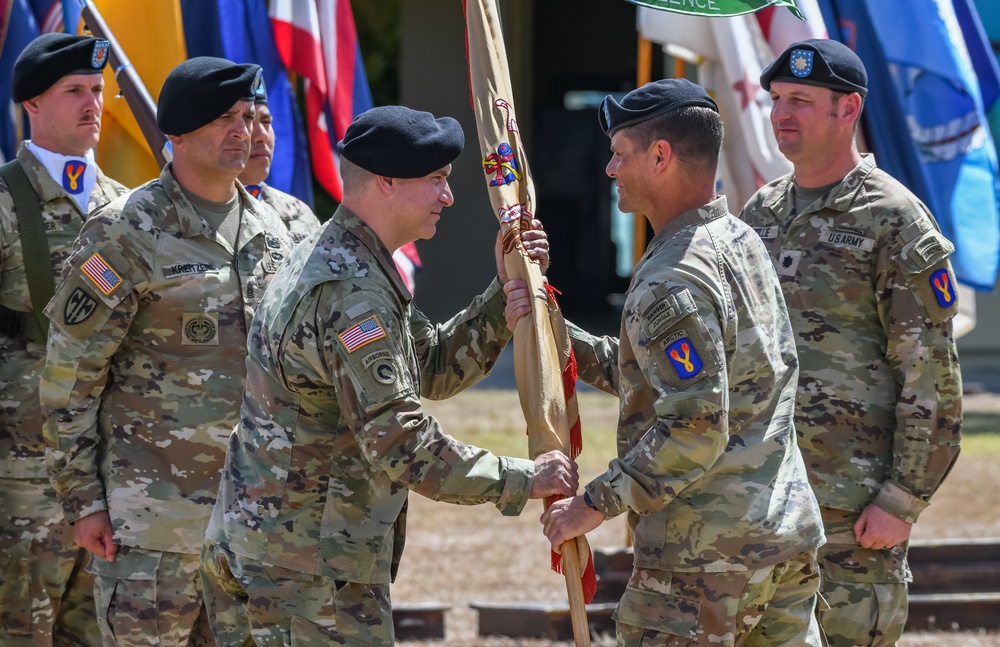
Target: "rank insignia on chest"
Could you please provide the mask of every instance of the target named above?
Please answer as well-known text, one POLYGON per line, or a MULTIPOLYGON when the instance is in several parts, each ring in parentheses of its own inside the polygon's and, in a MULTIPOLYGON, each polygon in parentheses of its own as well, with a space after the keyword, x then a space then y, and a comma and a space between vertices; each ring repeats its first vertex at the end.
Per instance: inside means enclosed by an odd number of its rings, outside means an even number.
POLYGON ((682 379, 688 379, 697 375, 703 369, 703 362, 697 353, 688 337, 683 337, 674 341, 667 346, 665 350, 667 356, 673 365, 678 375, 682 379))
POLYGON ((933 272, 930 276, 929 280, 938 303, 941 308, 950 308, 956 301, 954 289, 954 285, 947 268, 942 268, 933 272))
POLYGON ((385 330, 381 325, 376 316, 372 316, 362 321, 348 329, 339 335, 339 339, 347 351, 351 353, 368 344, 386 336, 385 330))
POLYGON ((82 162, 72 160, 65 163, 62 175, 62 187, 69 193, 75 195, 82 193, 84 187, 83 182, 83 176, 86 170, 86 164, 82 162))
POLYGON ((95 253, 81 266, 81 270, 101 291, 104 295, 109 295, 122 283, 122 279, 103 258, 99 253, 95 253))

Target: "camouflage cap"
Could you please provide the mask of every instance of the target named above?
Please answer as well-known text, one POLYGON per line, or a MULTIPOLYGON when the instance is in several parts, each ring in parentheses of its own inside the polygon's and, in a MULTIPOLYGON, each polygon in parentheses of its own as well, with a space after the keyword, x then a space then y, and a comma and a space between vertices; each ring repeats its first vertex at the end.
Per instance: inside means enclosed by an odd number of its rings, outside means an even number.
POLYGON ((109 41, 90 37, 61 33, 47 33, 35 39, 25 47, 14 64, 12 82, 12 100, 17 104, 40 95, 50 88, 62 77, 75 74, 101 74, 108 60, 109 50, 109 41))
POLYGON ((823 87, 842 92, 858 92, 863 98, 867 93, 867 74, 861 59, 847 46, 837 41, 826 39, 813 39, 793 43, 763 71, 760 77, 760 86, 768 91, 773 81, 789 82, 823 87))

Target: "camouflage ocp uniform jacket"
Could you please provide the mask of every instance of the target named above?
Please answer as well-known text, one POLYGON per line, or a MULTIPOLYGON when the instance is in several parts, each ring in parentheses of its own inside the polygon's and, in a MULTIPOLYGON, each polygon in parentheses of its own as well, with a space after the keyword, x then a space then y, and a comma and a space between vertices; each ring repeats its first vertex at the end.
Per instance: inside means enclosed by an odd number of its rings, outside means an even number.
POLYGON ((261 183, 258 198, 276 211, 288 228, 293 245, 296 245, 320 228, 321 223, 311 209, 302 201, 296 197, 261 183))
MULTIPOLYGON (((0 478, 47 478, 38 385, 45 359, 45 348, 20 336, 8 336, 0 331, 0 448, 0 478)), ((78 204, 23 143, 18 151, 17 158, 39 199, 41 214, 46 230, 53 274, 56 279, 88 214, 81 211, 78 204)), ((28 287, 17 216, 10 193, 4 181, 0 179, 0 305, 17 312, 28 313, 34 311, 28 287)), ((98 167, 96 181, 88 202, 88 211, 101 207, 127 191, 126 187, 104 175, 98 167)))
POLYGON ((277 215, 239 188, 242 209, 236 251, 197 214, 167 165, 159 178, 135 189, 95 213, 85 225, 46 312, 51 319, 47 361, 40 386, 49 473, 70 521, 107 509, 112 519, 115 543, 147 549, 193 554, 200 552, 225 455, 226 440, 238 421, 238 404, 244 381, 247 332, 254 310, 270 278, 291 251, 287 232, 277 215))
POLYGON ((595 337, 573 326, 570 331, 581 380, 619 396, 618 454, 606 473, 585 486, 597 508, 610 517, 628 511, 633 538, 636 567, 681 571, 743 571, 772 565, 813 550, 824 542, 819 510, 808 483, 793 424, 797 363, 787 312, 767 252, 751 229, 728 213, 725 197, 674 218, 653 238, 637 266, 627 294, 619 339, 595 337))
POLYGON ((278 273, 251 325, 247 379, 240 424, 229 443, 227 461, 207 537, 237 554, 280 569, 360 583, 389 583, 402 550, 408 489, 437 500, 466 504, 493 502, 503 514, 517 515, 526 503, 534 473, 530 460, 499 457, 446 436, 438 422, 422 413, 420 398, 444 399, 487 376, 510 336, 504 321, 504 297, 496 281, 467 308, 443 325, 433 326, 414 306, 387 248, 358 216, 341 206, 320 233, 296 247, 287 265, 278 273))
POLYGON ((957 310, 956 285, 948 257, 955 247, 941 235, 931 214, 904 186, 877 168, 872 156, 865 156, 840 184, 800 214, 794 214, 793 176, 785 176, 762 188, 747 204, 741 216, 762 237, 776 268, 789 310, 801 365, 795 423, 812 484, 821 506, 857 513, 871 503, 906 521, 914 522, 944 478, 959 453, 962 386, 951 321, 957 310))

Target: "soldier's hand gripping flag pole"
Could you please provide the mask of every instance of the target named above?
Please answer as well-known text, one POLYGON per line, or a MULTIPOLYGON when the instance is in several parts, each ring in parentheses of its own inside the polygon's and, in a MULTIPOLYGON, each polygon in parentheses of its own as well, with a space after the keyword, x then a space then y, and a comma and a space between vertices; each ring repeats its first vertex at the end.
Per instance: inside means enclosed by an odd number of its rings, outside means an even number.
POLYGON ((109 41, 109 62, 120 89, 120 93, 125 99, 160 168, 170 161, 171 156, 167 138, 158 128, 156 120, 156 105, 141 79, 96 6, 88 0, 77 0, 81 10, 81 15, 88 29, 95 37, 109 41))
MULTIPOLYGON (((534 189, 517 126, 503 36, 495 0, 463 0, 466 18, 472 100, 476 117, 483 168, 491 202, 503 233, 504 259, 509 278, 525 280, 535 298, 531 316, 520 319, 514 332, 515 372, 521 405, 527 424, 530 457, 557 449, 574 458, 581 449, 579 417, 575 393, 576 371, 565 323, 553 293, 543 279, 539 266, 524 253, 520 243, 520 231, 532 227, 534 189)), ((590 637, 585 606, 593 597, 596 587, 592 557, 585 536, 562 544, 561 555, 553 553, 553 567, 565 574, 576 646, 590 646, 590 637)))

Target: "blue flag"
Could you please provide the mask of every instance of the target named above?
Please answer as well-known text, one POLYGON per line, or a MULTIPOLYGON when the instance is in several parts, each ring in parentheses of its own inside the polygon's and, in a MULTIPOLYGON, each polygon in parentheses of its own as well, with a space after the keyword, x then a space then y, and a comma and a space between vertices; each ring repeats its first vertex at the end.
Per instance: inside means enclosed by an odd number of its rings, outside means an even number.
POLYGON ((25 132, 19 132, 14 120, 15 108, 12 102, 11 84, 14 63, 24 47, 39 34, 36 18, 27 0, 0 0, 0 151, 8 162, 16 156, 18 135, 26 136, 27 119, 20 107, 16 109, 19 121, 25 132))
POLYGON ((312 178, 305 133, 292 87, 274 42, 271 24, 264 0, 181 0, 182 13, 188 56, 219 56, 241 63, 255 63, 262 66, 268 95, 268 107, 272 115, 276 138, 268 184, 277 189, 294 195, 312 206, 312 178))
POLYGON ((958 280, 974 289, 991 291, 1000 267, 1000 209, 996 150, 987 128, 980 85, 953 5, 947 0, 819 0, 831 36, 853 48, 867 66, 869 92, 863 114, 867 143, 874 149, 879 166, 905 184, 930 208, 944 233, 957 247, 952 259, 958 280))

